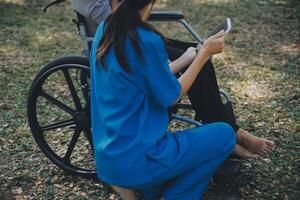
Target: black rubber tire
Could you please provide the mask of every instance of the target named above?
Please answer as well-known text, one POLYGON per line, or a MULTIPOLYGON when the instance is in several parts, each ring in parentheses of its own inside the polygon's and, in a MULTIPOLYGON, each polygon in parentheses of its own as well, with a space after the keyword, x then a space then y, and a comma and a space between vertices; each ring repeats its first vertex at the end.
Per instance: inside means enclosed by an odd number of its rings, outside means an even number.
MULTIPOLYGON (((57 155, 51 148, 47 142, 44 137, 42 128, 39 124, 37 114, 37 100, 40 95, 41 97, 42 90, 42 86, 47 78, 51 74, 60 70, 64 73, 68 67, 74 66, 76 70, 80 70, 85 74, 89 74, 89 63, 87 58, 83 57, 73 56, 68 57, 64 57, 56 60, 46 65, 36 76, 30 88, 27 101, 27 108, 28 122, 33 136, 38 145, 44 154, 56 165, 68 173, 73 175, 77 175, 90 178, 96 178, 96 169, 86 169, 75 166, 65 160, 57 155)), ((86 137, 89 140, 91 148, 93 146, 91 142, 90 114, 90 113, 90 107, 86 105, 85 109, 80 111, 85 114, 85 123, 87 127, 78 127, 78 124, 74 124, 75 128, 79 131, 84 133, 86 137)), ((72 141, 75 136, 76 132, 75 130, 72 137, 72 141)), ((69 149, 70 143, 68 149, 69 149)), ((69 158, 70 161, 70 155, 69 158)))

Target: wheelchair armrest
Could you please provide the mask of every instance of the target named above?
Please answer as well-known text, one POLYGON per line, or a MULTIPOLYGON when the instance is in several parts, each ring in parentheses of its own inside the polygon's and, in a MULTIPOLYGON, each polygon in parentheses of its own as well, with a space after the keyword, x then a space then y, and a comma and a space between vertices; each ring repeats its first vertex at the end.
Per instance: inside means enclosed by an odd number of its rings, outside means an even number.
POLYGON ((152 11, 150 16, 149 19, 150 21, 154 21, 158 20, 157 21, 161 20, 166 21, 174 21, 184 19, 184 15, 181 12, 177 11, 152 11))

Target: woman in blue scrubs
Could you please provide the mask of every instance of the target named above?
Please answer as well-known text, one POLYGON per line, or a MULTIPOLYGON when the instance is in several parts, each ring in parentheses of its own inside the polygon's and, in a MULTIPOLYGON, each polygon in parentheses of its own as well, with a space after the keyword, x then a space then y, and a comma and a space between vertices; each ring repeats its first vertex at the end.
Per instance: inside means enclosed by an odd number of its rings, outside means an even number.
POLYGON ((172 133, 166 131, 169 122, 167 109, 174 104, 189 90, 201 69, 210 56, 221 52, 224 47, 224 32, 219 33, 206 40, 198 54, 192 47, 179 59, 169 65, 162 35, 146 22, 155 0, 124 0, 113 14, 108 17, 98 28, 92 45, 90 58, 91 72, 91 101, 93 138, 96 164, 99 179, 115 187, 120 192, 124 199, 134 199, 133 190, 141 192, 146 200, 162 199, 169 200, 198 200, 213 174, 233 150, 236 143, 235 133, 231 126, 225 123, 212 123, 200 127, 172 133), (190 66, 178 80, 172 73, 189 62, 190 66))

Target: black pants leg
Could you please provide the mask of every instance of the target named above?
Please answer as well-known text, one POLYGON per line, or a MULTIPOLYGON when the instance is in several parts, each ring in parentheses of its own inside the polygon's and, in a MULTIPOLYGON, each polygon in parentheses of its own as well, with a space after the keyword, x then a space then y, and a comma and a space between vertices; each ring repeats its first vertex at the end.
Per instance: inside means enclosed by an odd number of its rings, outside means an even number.
MULTIPOLYGON (((196 113, 195 120, 201 120, 205 123, 218 122, 225 122, 231 125, 236 132, 239 128, 236 123, 236 118, 233 111, 231 103, 224 105, 221 99, 219 89, 213 64, 209 59, 203 67, 193 84, 188 93, 189 98, 196 113)), ((184 50, 172 47, 167 47, 168 54, 170 60, 174 60, 181 56, 184 52, 184 50)), ((183 72, 188 68, 186 68, 181 71, 183 72)))

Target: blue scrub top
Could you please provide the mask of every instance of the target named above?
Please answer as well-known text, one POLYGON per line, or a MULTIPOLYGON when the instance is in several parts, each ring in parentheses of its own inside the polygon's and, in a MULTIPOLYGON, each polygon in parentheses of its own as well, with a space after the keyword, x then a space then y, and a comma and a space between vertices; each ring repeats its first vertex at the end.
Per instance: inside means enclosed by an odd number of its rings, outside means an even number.
POLYGON ((137 30, 144 59, 139 59, 135 52, 132 44, 128 38, 125 41, 124 49, 132 71, 133 73, 126 73, 116 60, 115 50, 113 45, 109 50, 105 58, 107 69, 103 68, 101 62, 96 60, 96 52, 103 33, 104 22, 99 25, 92 45, 90 57, 91 85, 91 97, 92 127, 96 165, 97 169, 98 177, 106 183, 127 186, 146 183, 152 180, 153 176, 149 167, 149 159, 158 161, 165 158, 172 157, 169 153, 174 151, 166 149, 161 150, 157 150, 156 146, 166 135, 169 122, 167 108, 173 104, 179 96, 181 91, 181 86, 176 77, 169 69, 168 58, 163 41, 160 36, 152 31, 139 27, 137 30))

